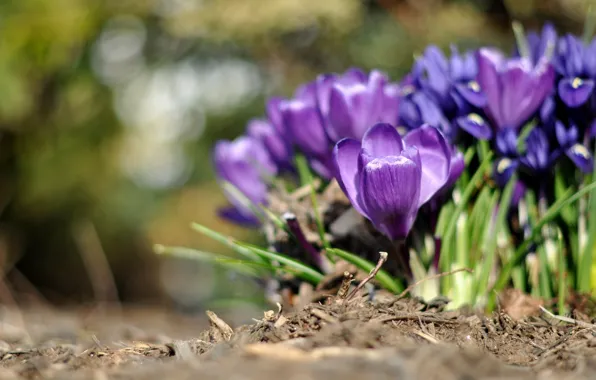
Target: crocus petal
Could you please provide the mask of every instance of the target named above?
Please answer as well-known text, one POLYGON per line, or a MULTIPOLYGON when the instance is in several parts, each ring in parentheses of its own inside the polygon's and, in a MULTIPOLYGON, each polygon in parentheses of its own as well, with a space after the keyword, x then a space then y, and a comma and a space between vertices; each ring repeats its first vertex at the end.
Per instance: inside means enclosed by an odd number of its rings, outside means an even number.
POLYGON ((282 104, 284 100, 279 97, 272 97, 267 101, 266 106, 266 113, 267 117, 271 123, 275 128, 281 136, 287 136, 287 131, 284 125, 283 119, 283 115, 281 109, 282 104))
POLYGON ((487 111, 493 120, 498 125, 503 125, 500 106, 501 100, 501 94, 502 90, 499 75, 499 69, 503 64, 505 59, 501 53, 494 49, 482 48, 477 52, 478 70, 478 76, 477 80, 487 100, 487 111))
POLYGON ((587 149, 581 144, 577 143, 566 149, 565 153, 573 162, 583 173, 589 173, 593 171, 593 160, 591 155, 587 149))
POLYGON ((519 161, 505 157, 496 160, 493 172, 493 177, 499 186, 504 187, 517 169, 519 165, 519 161))
POLYGON ((335 176, 340 186, 356 210, 363 215, 368 217, 364 207, 360 204, 358 194, 359 172, 358 164, 361 148, 361 144, 356 140, 346 138, 339 141, 335 146, 333 152, 333 156, 335 167, 335 176))
POLYGON ((408 234, 417 213, 417 204, 414 200, 419 198, 421 174, 420 168, 411 160, 402 156, 389 156, 391 157, 376 158, 366 165, 362 174, 362 184, 363 196, 370 218, 374 225, 392 239, 404 239, 408 234))
MULTIPOLYGON (((354 121, 349 97, 355 95, 349 94, 350 90, 355 90, 351 87, 334 86, 330 91, 328 115, 329 124, 327 130, 328 136, 333 142, 345 137, 358 138, 353 135, 355 121, 354 121)), ((363 91, 364 86, 361 86, 361 90, 363 91)))
POLYGON ((300 100, 292 100, 284 103, 283 110, 284 121, 292 140, 292 142, 308 155, 323 155, 328 153, 330 144, 326 135, 320 114, 316 106, 300 100))
POLYGON ((267 149, 271 157, 276 163, 282 167, 287 168, 291 166, 291 161, 292 153, 290 148, 290 144, 288 144, 271 123, 266 120, 258 119, 252 119, 247 126, 247 135, 251 136, 262 142, 262 143, 267 149))
POLYGON ((476 81, 472 80, 465 83, 459 83, 454 86, 458 94, 464 98, 468 102, 475 107, 480 108, 484 108, 486 105, 486 98, 484 94, 481 90, 480 85, 476 81))
POLYGON ((438 191, 446 184, 449 178, 451 159, 451 150, 441 132, 436 128, 429 126, 423 126, 408 133, 404 138, 407 147, 417 147, 420 156, 422 177, 420 196, 418 203, 418 208, 424 204, 438 191))
POLYGON ((490 126, 486 121, 486 120, 476 113, 473 113, 466 116, 463 116, 456 119, 456 122, 459 127, 478 139, 481 140, 487 140, 492 138, 492 130, 490 126))
POLYGON ((258 218, 252 214, 244 212, 233 206, 228 206, 217 210, 218 216, 225 220, 229 221, 235 224, 245 227, 253 228, 257 228, 260 226, 260 222, 258 218))
POLYGON ((362 140, 362 151, 373 158, 388 156, 398 156, 404 148, 404 145, 401 137, 395 127, 386 123, 378 123, 369 129, 365 134, 362 140))
POLYGON ((449 177, 446 183, 443 188, 449 187, 455 184, 460 177, 463 172, 465 168, 465 162, 463 153, 459 151, 456 147, 452 147, 452 152, 450 166, 449 177))
POLYGON ((577 77, 575 78, 564 78, 559 81, 558 86, 558 93, 562 100, 568 107, 575 108, 584 104, 588 99, 592 93, 594 88, 594 81, 589 79, 582 79, 577 77))

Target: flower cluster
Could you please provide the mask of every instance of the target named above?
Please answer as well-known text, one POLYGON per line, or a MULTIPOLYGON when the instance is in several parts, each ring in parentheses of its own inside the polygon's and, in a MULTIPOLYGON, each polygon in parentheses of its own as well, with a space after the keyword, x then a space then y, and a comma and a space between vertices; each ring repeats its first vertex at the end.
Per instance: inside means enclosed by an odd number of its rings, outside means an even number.
MULTIPOLYGON (((266 105, 266 118, 250 121, 245 135, 232 142, 219 142, 215 148, 214 160, 218 178, 231 183, 255 204, 266 204, 271 177, 284 173, 295 175, 293 156, 298 152, 306 157, 312 169, 324 180, 336 179, 355 209, 366 218, 381 232, 395 241, 407 238, 422 205, 433 204, 436 209, 465 169, 462 152, 482 142, 491 148, 495 157, 492 177, 498 186, 504 186, 516 172, 519 188, 535 190, 547 195, 556 164, 577 166, 579 173, 589 173, 594 168, 588 146, 596 132, 596 98, 594 91, 596 76, 596 41, 586 44, 573 35, 559 37, 552 26, 546 25, 540 34, 530 33, 510 57, 491 47, 461 53, 453 46, 448 57, 436 46, 430 46, 416 60, 410 73, 398 83, 391 82, 384 73, 374 70, 368 73, 354 67, 341 74, 324 74, 298 88, 292 98, 271 98, 266 105)), ((222 211, 222 216, 240 223, 255 224, 254 213, 231 194, 227 194, 232 206, 222 211)), ((479 165, 473 159, 468 165, 479 165)))

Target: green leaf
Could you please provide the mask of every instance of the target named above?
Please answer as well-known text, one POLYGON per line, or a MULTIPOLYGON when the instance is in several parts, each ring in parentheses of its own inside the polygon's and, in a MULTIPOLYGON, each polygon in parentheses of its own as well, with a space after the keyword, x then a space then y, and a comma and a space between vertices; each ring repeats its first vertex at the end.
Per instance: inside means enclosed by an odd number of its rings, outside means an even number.
POLYGON ((490 295, 488 306, 488 310, 494 310, 496 300, 494 294, 502 290, 507 284, 510 278, 512 269, 523 259, 526 254, 528 248, 535 239, 540 236, 540 232, 543 226, 557 217, 563 208, 579 200, 584 195, 596 188, 596 181, 593 182, 574 193, 569 189, 563 198, 557 200, 546 212, 538 223, 532 228, 531 236, 527 239, 518 247, 510 261, 504 264, 501 270, 490 295))
POLYGON ((317 285, 324 277, 320 272, 302 263, 283 254, 269 251, 248 243, 237 242, 236 244, 250 251, 264 259, 270 262, 276 262, 290 270, 298 277, 317 285))
MULTIPOLYGON (((500 228, 504 223, 508 213, 513 193, 517 180, 517 175, 513 175, 510 179, 503 192, 501 200, 495 221, 493 225, 494 229, 490 235, 490 239, 486 251, 486 256, 482 259, 481 269, 479 276, 475 284, 475 288, 473 294, 473 299, 476 300, 480 294, 484 294, 488 286, 490 274, 496 262, 495 260, 497 248, 497 244, 500 228)), ((487 218, 492 218, 492 210, 490 210, 487 218)))
MULTIPOLYGON (((581 293, 586 293, 590 292, 592 284, 591 278, 593 262, 593 252, 596 241, 596 188, 595 190, 590 191, 588 205, 589 209, 588 224, 588 237, 585 246, 580 254, 581 255, 578 264, 578 291, 581 293)), ((596 155, 595 153, 593 159, 596 165, 596 155)))
POLYGON ((459 202, 456 207, 449 220, 445 234, 442 237, 443 240, 440 258, 440 267, 444 271, 450 271, 449 266, 456 255, 452 255, 451 248, 451 244, 458 218, 467 205, 477 185, 481 180, 486 171, 491 164, 492 152, 487 152, 485 157, 480 166, 466 187, 459 202))
MULTIPOLYGON (((332 255, 334 255, 354 265, 363 271, 368 272, 375 268, 376 265, 352 253, 336 248, 326 248, 327 252, 332 255)), ((377 281, 387 290, 395 294, 402 292, 405 288, 399 281, 388 274, 385 270, 381 269, 376 276, 377 281)))
POLYGON ((229 257, 209 252, 183 247, 164 246, 158 244, 153 247, 156 254, 176 257, 219 265, 233 270, 242 274, 254 277, 261 277, 264 275, 263 271, 256 270, 252 266, 256 265, 261 265, 263 266, 257 269, 267 269, 270 271, 276 269, 263 263, 257 263, 253 261, 239 260, 232 261, 229 257))
POLYGON ((315 187, 313 183, 313 178, 308 163, 306 159, 303 155, 296 155, 296 167, 297 167, 301 183, 304 186, 308 185, 310 188, 310 196, 316 223, 321 241, 321 242, 325 248, 329 248, 330 246, 325 236, 325 231, 324 226, 321 215, 319 211, 317 199, 317 195, 315 187))
POLYGON ((196 223, 192 223, 191 226, 192 229, 228 247, 237 253, 245 257, 251 261, 257 262, 268 263, 262 257, 254 253, 250 250, 246 248, 239 245, 234 238, 227 236, 223 235, 200 224, 196 223))

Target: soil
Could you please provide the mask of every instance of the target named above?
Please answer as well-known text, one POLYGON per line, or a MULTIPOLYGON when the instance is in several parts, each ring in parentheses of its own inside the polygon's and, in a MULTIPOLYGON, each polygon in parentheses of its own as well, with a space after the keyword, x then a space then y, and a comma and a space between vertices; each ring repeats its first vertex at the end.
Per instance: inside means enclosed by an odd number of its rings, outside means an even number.
POLYGON ((571 320, 565 322, 545 316, 527 317, 518 321, 503 313, 486 316, 466 311, 443 311, 444 303, 425 304, 415 300, 386 297, 373 302, 360 298, 347 300, 331 299, 325 303, 310 304, 296 312, 267 311, 260 321, 233 329, 221 318, 209 311, 206 318, 197 319, 144 309, 63 311, 5 309, 0 315, 0 379, 220 379, 238 380, 247 379, 399 379, 592 379, 596 370, 596 326, 589 321, 571 320))

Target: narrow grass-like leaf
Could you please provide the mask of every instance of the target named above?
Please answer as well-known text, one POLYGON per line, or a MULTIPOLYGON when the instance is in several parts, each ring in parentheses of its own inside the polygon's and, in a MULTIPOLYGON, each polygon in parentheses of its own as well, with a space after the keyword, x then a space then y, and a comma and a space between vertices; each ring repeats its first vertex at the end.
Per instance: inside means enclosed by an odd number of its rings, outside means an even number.
POLYGON ((558 303, 558 315, 566 315, 566 305, 567 279, 567 261, 565 255, 565 250, 562 233, 561 233, 560 229, 557 229, 558 261, 558 295, 557 299, 558 303))
MULTIPOLYGON (((334 248, 327 248, 328 253, 336 256, 366 272, 370 272, 376 265, 352 253, 334 248)), ((397 279, 388 274, 385 270, 381 269, 377 274, 376 279, 385 289, 395 294, 402 292, 405 289, 402 283, 397 279)))
POLYGON ((234 238, 227 236, 223 235, 200 224, 196 223, 192 223, 191 228, 196 231, 214 240, 219 242, 224 245, 241 255, 252 261, 258 262, 269 263, 261 257, 250 250, 244 247, 240 246, 234 238))
MULTIPOLYGON (((587 241, 584 248, 580 244, 579 247, 580 256, 578 262, 578 291, 581 293, 588 293, 591 289, 592 282, 591 280, 591 276, 593 261, 593 252, 596 241, 596 188, 595 190, 590 191, 588 204, 589 212, 587 220, 589 224, 588 227, 588 232, 587 241)), ((593 157, 595 165, 596 163, 596 151, 593 157)))
POLYGON ((596 188, 596 180, 573 194, 572 188, 566 192, 564 197, 558 200, 553 204, 536 224, 532 230, 531 236, 528 238, 518 247, 510 261, 505 263, 499 274, 497 280, 489 297, 488 310, 494 310, 496 300, 494 293, 502 290, 507 284, 510 278, 512 269, 522 260, 526 253, 528 248, 540 234, 542 227, 558 216, 563 208, 578 201, 584 195, 596 188))
POLYGON ((322 217, 319 211, 317 199, 317 195, 315 187, 313 184, 313 178, 309 166, 305 157, 301 155, 297 155, 295 160, 299 175, 302 186, 308 185, 310 188, 310 196, 316 223, 321 241, 325 249, 330 247, 325 235, 325 231, 323 222, 322 217))
POLYGON ((237 260, 233 261, 228 257, 214 253, 182 247, 157 245, 153 246, 156 254, 177 257, 192 260, 204 262, 217 265, 218 264, 242 274, 254 277, 261 277, 264 275, 264 271, 257 269, 267 269, 267 271, 271 272, 276 269, 264 263, 258 263, 253 261, 243 260, 237 260), (258 266, 258 268, 253 268, 254 264, 258 266))
POLYGON ((269 251, 248 243, 238 242, 236 244, 250 251, 264 259, 270 262, 276 262, 286 267, 286 270, 291 270, 296 276, 314 284, 318 284, 323 279, 323 275, 319 272, 311 267, 304 264, 283 254, 269 251))
POLYGON ((275 224, 279 228, 286 231, 286 225, 282 219, 278 217, 272 212, 263 205, 254 203, 247 197, 235 186, 231 183, 227 181, 222 181, 222 185, 223 190, 229 192, 231 196, 232 196, 239 201, 253 212, 259 219, 262 223, 264 220, 264 215, 275 224))
POLYGON ((516 42, 521 56, 525 58, 531 59, 531 54, 529 44, 523 27, 521 23, 515 20, 512 24, 512 28, 514 33, 516 42))
POLYGON ((586 19, 584 25, 583 33, 582 38, 584 45, 589 45, 592 40, 594 33, 596 29, 596 13, 594 1, 592 0, 588 7, 586 14, 586 19))
POLYGON ((452 261, 453 257, 451 254, 451 242, 454 234, 457 221, 460 215, 468 203, 478 183, 482 178, 491 163, 492 152, 488 152, 478 169, 465 189, 460 200, 451 216, 451 217, 448 223, 446 231, 443 237, 443 241, 440 259, 440 267, 444 271, 450 271, 449 266, 452 261))
POLYGON ((552 299, 553 295, 551 285, 551 278, 550 269, 548 265, 548 258, 545 245, 543 244, 538 247, 537 252, 539 267, 539 284, 540 294, 541 298, 546 299, 552 299))
MULTIPOLYGON (((473 293, 473 299, 476 300, 480 294, 484 294, 487 289, 491 270, 495 264, 495 260, 497 248, 498 237, 500 233, 500 228, 504 225, 505 219, 509 210, 514 188, 517 181, 517 175, 513 175, 504 189, 498 211, 493 225, 494 227, 488 243, 485 256, 482 260, 481 269, 478 279, 477 279, 473 293)), ((492 219, 493 210, 489 210, 489 217, 492 219)))

